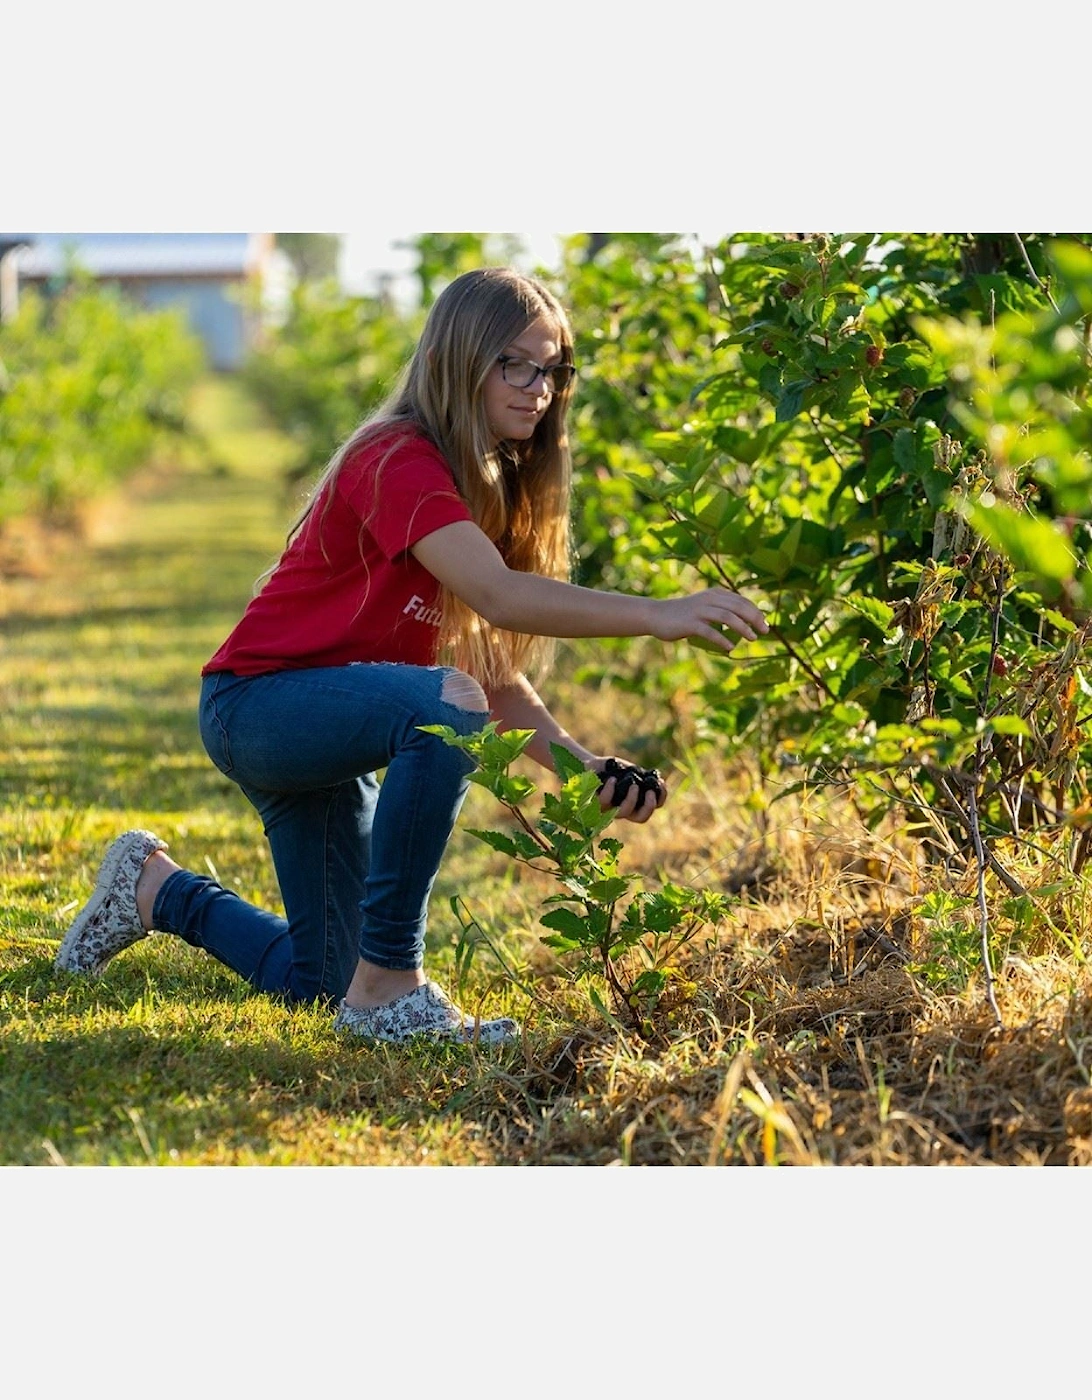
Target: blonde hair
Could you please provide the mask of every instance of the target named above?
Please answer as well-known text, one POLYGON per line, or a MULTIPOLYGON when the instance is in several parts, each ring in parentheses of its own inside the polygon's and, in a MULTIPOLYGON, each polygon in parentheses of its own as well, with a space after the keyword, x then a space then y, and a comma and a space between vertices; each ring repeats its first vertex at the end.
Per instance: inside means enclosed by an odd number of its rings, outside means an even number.
MULTIPOLYGON (((571 458, 565 422, 573 384, 554 396, 529 441, 495 443, 486 420, 482 389, 499 356, 536 321, 545 321, 559 345, 563 362, 573 362, 573 337, 565 312, 551 292, 538 280, 508 268, 486 267, 460 275, 432 303, 418 346, 387 400, 356 428, 332 456, 287 537, 291 543, 324 494, 323 519, 332 504, 334 482, 349 455, 366 444, 390 439, 377 467, 377 474, 404 438, 418 432, 439 448, 476 523, 497 547, 510 568, 567 580, 571 573, 570 524, 571 458)), ((520 671, 541 676, 554 656, 556 640, 494 628, 446 588, 441 588, 438 657, 473 676, 488 689, 511 683, 520 671)))

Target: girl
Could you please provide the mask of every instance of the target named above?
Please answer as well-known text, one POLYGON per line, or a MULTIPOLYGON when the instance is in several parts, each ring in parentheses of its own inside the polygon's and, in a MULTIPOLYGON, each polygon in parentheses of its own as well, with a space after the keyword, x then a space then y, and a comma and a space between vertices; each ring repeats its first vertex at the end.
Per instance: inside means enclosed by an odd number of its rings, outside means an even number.
POLYGON ((340 1002, 334 1026, 370 1040, 400 1041, 415 1034, 498 1043, 519 1035, 512 1019, 475 1022, 424 976, 423 953, 429 892, 468 785, 469 759, 419 727, 440 722, 468 735, 489 721, 537 731, 526 752, 549 769, 551 743, 560 744, 604 778, 599 800, 625 820, 644 822, 667 800, 663 782, 617 780, 620 762, 583 747, 556 722, 526 677, 558 638, 651 636, 667 641, 699 636, 730 650, 724 627, 750 640, 769 629, 756 606, 721 588, 660 600, 577 587, 568 582, 570 457, 565 425, 575 375, 572 336, 564 311, 544 284, 510 270, 488 267, 458 277, 431 307, 420 343, 390 400, 335 453, 288 538, 287 547, 228 638, 203 669, 199 728, 209 756, 258 809, 273 857, 286 917, 257 908, 214 881, 178 867, 152 832, 126 831, 106 853, 94 893, 63 939, 56 967, 96 975, 114 955, 152 930, 172 933, 221 960, 256 987, 298 1001, 340 1002))

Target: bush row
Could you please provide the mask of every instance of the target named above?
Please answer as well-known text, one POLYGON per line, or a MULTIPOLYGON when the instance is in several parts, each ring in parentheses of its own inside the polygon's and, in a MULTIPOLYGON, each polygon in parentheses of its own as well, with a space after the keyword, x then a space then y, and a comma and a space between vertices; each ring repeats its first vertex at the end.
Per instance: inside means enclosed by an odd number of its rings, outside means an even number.
POLYGON ((138 310, 116 293, 77 277, 55 298, 24 292, 16 317, 0 327, 0 525, 18 515, 64 516, 93 494, 145 462, 161 437, 183 429, 186 395, 204 368, 203 349, 178 312, 138 310))

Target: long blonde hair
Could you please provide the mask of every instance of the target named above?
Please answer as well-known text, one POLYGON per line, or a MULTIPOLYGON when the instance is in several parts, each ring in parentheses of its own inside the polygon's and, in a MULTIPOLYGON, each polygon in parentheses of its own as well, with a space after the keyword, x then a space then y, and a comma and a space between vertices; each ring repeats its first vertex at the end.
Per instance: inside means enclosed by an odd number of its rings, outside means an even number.
MULTIPOLYGON (((332 456, 287 537, 290 543, 325 493, 323 517, 333 501, 333 484, 348 456, 363 445, 389 437, 389 446, 376 468, 379 472, 401 439, 416 431, 436 445, 449 465, 458 490, 482 531, 494 542, 510 568, 568 580, 572 567, 569 516, 572 462, 565 423, 573 382, 554 396, 529 441, 495 445, 486 420, 482 388, 498 357, 536 321, 544 321, 559 344, 563 362, 573 363, 573 337, 564 309, 542 282, 508 268, 486 267, 459 276, 442 291, 431 307, 419 343, 387 401, 359 425, 332 456)), ((475 677, 487 689, 509 684, 521 670, 540 677, 554 656, 556 640, 495 629, 446 588, 441 588, 438 657, 475 677)))

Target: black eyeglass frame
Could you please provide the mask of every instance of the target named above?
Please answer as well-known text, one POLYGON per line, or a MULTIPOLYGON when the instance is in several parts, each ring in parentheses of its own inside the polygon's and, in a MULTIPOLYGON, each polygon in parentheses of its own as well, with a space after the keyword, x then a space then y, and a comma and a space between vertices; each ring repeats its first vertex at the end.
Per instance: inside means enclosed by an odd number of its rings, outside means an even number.
POLYGON ((525 356, 512 356, 503 354, 496 357, 501 366, 504 382, 510 386, 522 389, 530 388, 541 374, 545 385, 551 394, 563 393, 577 372, 575 365, 566 363, 545 367, 539 365, 525 356), (507 370, 508 363, 521 362, 532 367, 535 372, 525 384, 514 384, 508 379, 507 370), (558 387, 552 380, 553 373, 560 370, 565 372, 564 382, 558 387))

